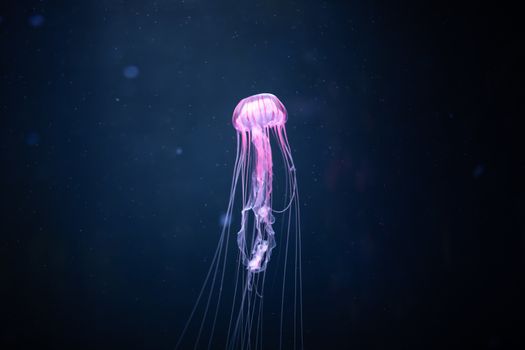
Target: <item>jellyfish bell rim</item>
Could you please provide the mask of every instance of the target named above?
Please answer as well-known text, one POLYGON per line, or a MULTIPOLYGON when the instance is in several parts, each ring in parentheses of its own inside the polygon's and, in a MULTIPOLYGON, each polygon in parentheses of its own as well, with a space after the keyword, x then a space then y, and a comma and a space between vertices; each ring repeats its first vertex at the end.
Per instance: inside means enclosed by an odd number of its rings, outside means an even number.
POLYGON ((286 123, 288 118, 288 114, 286 108, 282 102, 274 94, 270 93, 260 93, 258 94, 252 95, 245 98, 241 99, 235 108, 232 117, 232 123, 235 129, 240 132, 248 132, 255 128, 270 128, 275 127, 282 126, 286 123), (278 120, 273 119, 268 121, 263 124, 257 123, 254 125, 247 125, 243 124, 241 117, 243 117, 243 109, 247 103, 250 103, 256 100, 260 100, 262 99, 267 99, 271 100, 274 105, 281 113, 278 114, 282 117, 278 120))

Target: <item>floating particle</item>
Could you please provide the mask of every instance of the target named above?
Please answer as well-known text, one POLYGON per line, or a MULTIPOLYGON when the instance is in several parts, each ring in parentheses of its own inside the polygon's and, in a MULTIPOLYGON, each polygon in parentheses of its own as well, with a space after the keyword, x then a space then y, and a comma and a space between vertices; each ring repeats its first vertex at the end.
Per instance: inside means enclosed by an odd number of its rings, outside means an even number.
POLYGON ((35 28, 40 27, 42 26, 44 22, 44 18, 43 15, 39 14, 32 14, 28 19, 29 25, 35 28))
POLYGON ((231 215, 229 215, 226 213, 222 213, 219 220, 220 226, 223 227, 230 225, 231 221, 231 215))
POLYGON ((484 174, 485 168, 482 164, 478 164, 473 170, 472 175, 474 178, 478 178, 484 174))
POLYGON ((39 144, 40 138, 39 134, 35 132, 31 132, 26 135, 26 139, 25 140, 27 145, 31 146, 35 146, 39 144))
POLYGON ((133 79, 137 78, 139 74, 139 70, 137 66, 133 65, 128 65, 130 66, 126 66, 123 70, 123 76, 129 79, 133 79))

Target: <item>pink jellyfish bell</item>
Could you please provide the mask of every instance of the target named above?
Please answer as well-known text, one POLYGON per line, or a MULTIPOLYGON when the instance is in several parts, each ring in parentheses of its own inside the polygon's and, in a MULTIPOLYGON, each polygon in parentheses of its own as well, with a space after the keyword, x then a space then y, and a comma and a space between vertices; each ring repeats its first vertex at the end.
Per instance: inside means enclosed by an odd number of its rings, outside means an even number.
POLYGON ((284 106, 281 102, 275 95, 268 93, 262 93, 248 97, 240 101, 236 107, 233 114, 233 124, 236 129, 241 132, 245 131, 249 131, 253 128, 262 128, 276 126, 284 126, 287 120, 287 112, 284 106))

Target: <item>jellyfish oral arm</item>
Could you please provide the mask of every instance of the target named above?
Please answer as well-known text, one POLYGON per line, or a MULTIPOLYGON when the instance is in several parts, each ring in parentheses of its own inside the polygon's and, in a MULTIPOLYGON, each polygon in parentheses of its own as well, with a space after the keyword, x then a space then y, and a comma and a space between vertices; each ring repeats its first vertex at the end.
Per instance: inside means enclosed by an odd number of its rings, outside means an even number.
POLYGON ((251 178, 252 189, 247 203, 243 206, 241 229, 238 233, 237 240, 245 266, 251 272, 257 273, 265 270, 268 261, 269 261, 272 250, 275 246, 274 232, 272 226, 274 220, 271 207, 272 177, 272 158, 268 130, 263 128, 255 127, 251 131, 251 141, 255 150, 255 164, 251 178), (246 246, 246 226, 249 212, 253 212, 255 229, 250 255, 246 246))
POLYGON ((268 249, 268 242, 266 241, 262 241, 256 245, 252 254, 252 259, 249 261, 248 266, 248 270, 255 272, 259 271, 261 268, 261 264, 263 260, 268 249))
POLYGON ((252 142, 256 151, 256 164, 253 176, 255 181, 254 185, 255 197, 254 209, 258 211, 255 215, 259 214, 259 209, 266 208, 270 205, 270 199, 272 188, 272 181, 273 175, 272 170, 273 164, 269 136, 266 129, 265 131, 258 127, 252 128, 252 142))

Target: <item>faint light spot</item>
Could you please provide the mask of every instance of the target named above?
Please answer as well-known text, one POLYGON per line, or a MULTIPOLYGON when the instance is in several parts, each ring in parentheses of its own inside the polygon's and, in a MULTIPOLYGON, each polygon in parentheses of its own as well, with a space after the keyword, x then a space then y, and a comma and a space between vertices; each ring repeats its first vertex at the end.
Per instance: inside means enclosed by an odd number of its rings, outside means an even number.
POLYGON ((28 19, 29 25, 35 28, 42 26, 44 22, 44 18, 43 15, 39 14, 32 14, 28 19))
POLYGON ((134 79, 137 78, 139 74, 139 70, 137 66, 133 65, 128 65, 130 66, 126 66, 123 70, 123 74, 126 78, 130 79, 134 79))
POLYGON ((478 164, 474 169, 472 173, 472 175, 474 178, 478 178, 484 174, 485 168, 482 164, 478 164))
POLYGON ((175 153, 176 151, 176 155, 182 155, 183 153, 183 149, 181 147, 177 147, 175 153))
POLYGON ((231 215, 227 215, 226 213, 222 213, 220 217, 220 218, 219 222, 221 227, 229 226, 231 222, 231 215))
POLYGON ((35 132, 31 132, 26 135, 26 141, 27 145, 32 146, 36 146, 39 144, 40 138, 39 134, 35 132))

